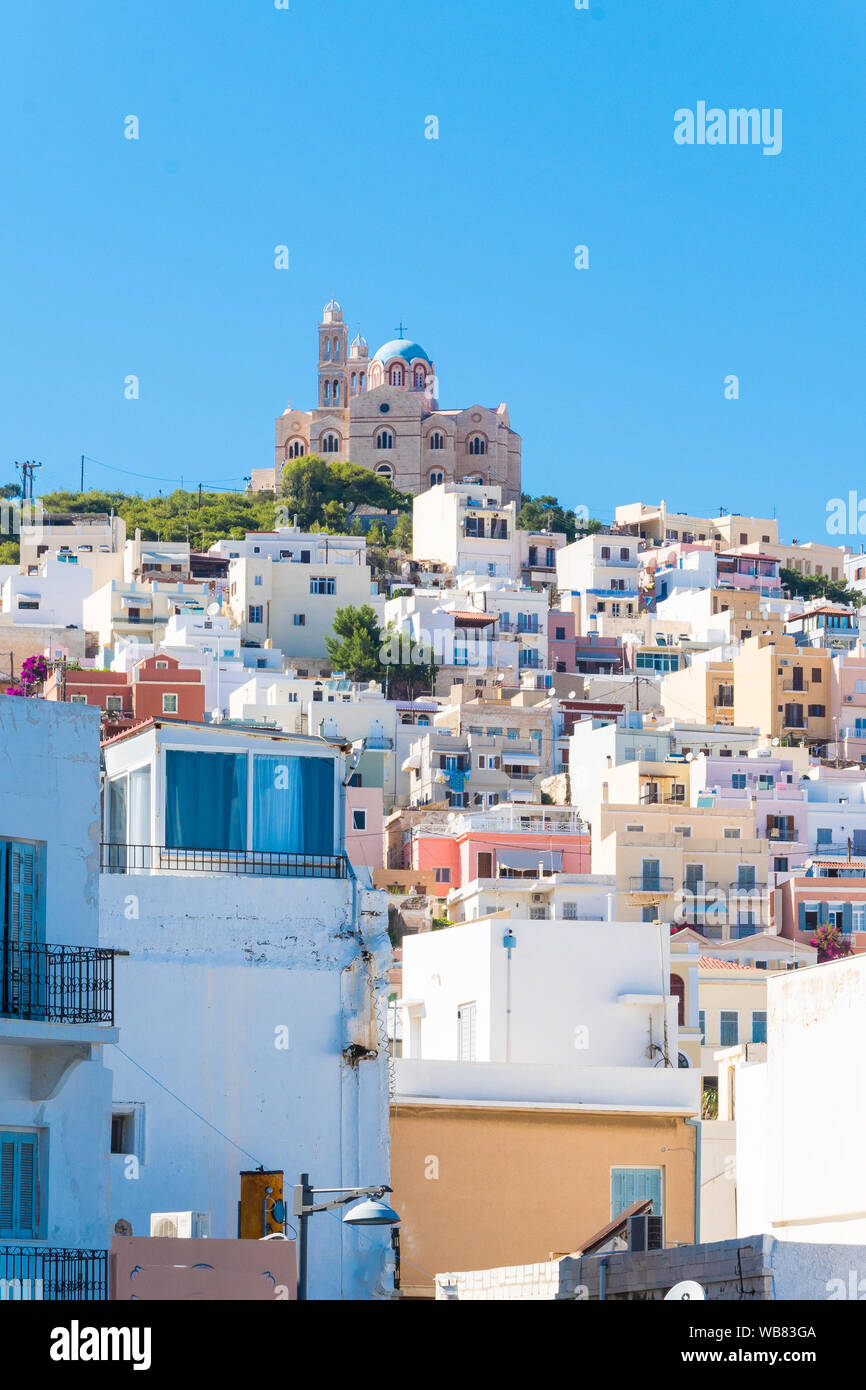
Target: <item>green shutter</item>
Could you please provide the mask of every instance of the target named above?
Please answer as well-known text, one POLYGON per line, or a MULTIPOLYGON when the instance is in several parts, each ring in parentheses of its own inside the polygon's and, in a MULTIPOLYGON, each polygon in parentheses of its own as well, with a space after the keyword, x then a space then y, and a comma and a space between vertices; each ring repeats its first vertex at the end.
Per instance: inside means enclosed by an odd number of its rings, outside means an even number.
POLYGON ((38 1235, 37 1187, 37 1134, 10 1131, 0 1134, 0 1238, 33 1239, 38 1235))

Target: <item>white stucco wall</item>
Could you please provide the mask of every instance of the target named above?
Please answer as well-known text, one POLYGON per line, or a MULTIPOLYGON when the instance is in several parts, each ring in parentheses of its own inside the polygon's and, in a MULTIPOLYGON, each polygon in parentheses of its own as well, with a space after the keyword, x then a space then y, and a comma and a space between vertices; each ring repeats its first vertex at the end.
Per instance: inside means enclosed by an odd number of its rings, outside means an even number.
MULTIPOLYGON (((387 1050, 370 997, 384 988, 384 972, 390 959, 380 894, 357 893, 351 880, 242 878, 205 874, 104 875, 101 940, 129 952, 118 969, 118 1011, 124 1022, 123 1053, 113 1052, 114 1100, 144 1103, 143 1143, 137 1165, 113 1158, 111 1211, 131 1222, 136 1235, 148 1233, 151 1212, 209 1211, 213 1237, 236 1235, 240 1170, 259 1166, 284 1170, 287 1188, 306 1170, 314 1186, 363 1185, 388 1181, 387 1050), (347 1042, 359 1040, 378 1050, 378 1057, 350 1066, 341 1055, 347 1042)), ((354 1231, 339 1224, 339 1213, 310 1219, 310 1297, 359 1299, 389 1288, 389 1230, 354 1231)))

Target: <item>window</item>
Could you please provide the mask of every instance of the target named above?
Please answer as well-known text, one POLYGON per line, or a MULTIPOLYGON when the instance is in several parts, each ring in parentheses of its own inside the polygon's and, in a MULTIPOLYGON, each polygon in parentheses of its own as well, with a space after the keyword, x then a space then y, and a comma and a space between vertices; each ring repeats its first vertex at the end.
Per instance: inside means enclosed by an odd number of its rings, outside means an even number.
POLYGON ((428 447, 432 450, 441 450, 445 448, 445 437, 440 431, 433 431, 428 438, 428 447))
POLYGON ((403 384, 403 369, 396 367, 392 369, 390 376, 390 385, 401 387, 403 384))
POLYGON ((391 450, 394 446, 394 435, 390 430, 382 429, 376 434, 376 448, 380 450, 391 450))
POLYGON ((258 605, 250 604, 248 608, 248 622, 251 624, 261 624, 263 621, 263 605, 258 605))
POLYGON ((477 1007, 475 1001, 460 1006, 457 1011, 458 1031, 458 1061, 476 1061, 476 1017, 477 1007))
POLYGON ((739 1041, 738 1011, 722 1010, 720 1014, 720 1047, 736 1046, 739 1041))
POLYGON ((578 920, 578 903, 574 901, 567 901, 563 903, 563 920, 578 920))
POLYGON ((621 1213, 636 1202, 647 1199, 652 1199, 652 1211, 654 1215, 663 1215, 662 1188, 662 1169, 656 1168, 611 1167, 611 1220, 615 1220, 621 1213))
POLYGON ((825 714, 825 706, 818 704, 812 704, 808 706, 808 716, 811 717, 823 718, 825 714))
POLYGON ((340 442, 339 437, 334 434, 330 433, 322 437, 321 448, 323 453, 337 453, 340 449, 340 442))
POLYGON ((745 789, 747 785, 747 778, 745 773, 733 773, 731 779, 732 788, 737 789, 745 789))
POLYGON ((254 577, 254 586, 263 586, 263 576, 260 574, 256 574, 254 577))
POLYGON ((725 839, 741 839, 741 832, 739 827, 736 828, 726 827, 723 833, 725 839))
POLYGON ((302 613, 298 614, 293 614, 293 624, 297 627, 301 626, 305 626, 305 614, 302 613))
POLYGON ((329 577, 318 576, 310 578, 310 595, 333 595, 336 591, 336 581, 334 577, 329 577))
POLYGON ((178 695, 175 693, 164 693, 162 696, 162 712, 165 714, 176 714, 178 711, 178 695))
POLYGON ((436 883, 447 884, 451 884, 451 867, 439 866, 435 868, 435 879, 436 883))
POLYGON ((822 677, 822 672, 821 668, 812 668, 811 673, 811 679, 812 683, 821 683, 822 677))
POLYGON ((467 446, 467 452, 471 455, 482 455, 486 454, 487 448, 487 442, 481 435, 475 435, 469 439, 467 446))
POLYGON ((767 1039, 767 1015, 766 1011, 752 1011, 752 1036, 751 1041, 754 1043, 766 1043, 767 1039))
POLYGON ((358 831, 364 831, 367 827, 367 814, 366 809, 353 809, 352 814, 352 829, 358 831))
POLYGON ((382 463, 377 466, 375 470, 377 475, 390 481, 393 477, 393 469, 388 463, 382 463))
POLYGON ((701 1036, 700 1040, 702 1045, 706 1044, 706 1010, 699 1010, 699 1028, 701 1036))
POLYGON ((121 712, 123 707, 123 700, 121 695, 110 695, 106 697, 106 710, 110 712, 121 712))
POLYGON ((439 485, 444 482, 444 473, 440 470, 432 470, 429 476, 429 483, 431 487, 439 485))
POLYGON ((19 597, 18 602, 18 610, 39 610, 39 600, 29 600, 19 597))
POLYGON ((289 445, 287 453, 287 457, 292 459, 301 457, 306 454, 306 447, 302 440, 294 439, 289 445))
POLYGON ((69 697, 69 703, 84 704, 88 703, 85 695, 81 694, 74 694, 69 697))
POLYGON ((555 640, 562 641, 560 640, 565 640, 566 632, 565 627, 557 626, 555 630, 555 640))
POLYGON ((0 1132, 0 1238, 23 1240, 37 1239, 39 1233, 39 1212, 38 1131, 5 1130, 0 1132))
POLYGON ((169 662, 163 660, 157 660, 155 664, 155 668, 159 670, 168 669, 169 662))

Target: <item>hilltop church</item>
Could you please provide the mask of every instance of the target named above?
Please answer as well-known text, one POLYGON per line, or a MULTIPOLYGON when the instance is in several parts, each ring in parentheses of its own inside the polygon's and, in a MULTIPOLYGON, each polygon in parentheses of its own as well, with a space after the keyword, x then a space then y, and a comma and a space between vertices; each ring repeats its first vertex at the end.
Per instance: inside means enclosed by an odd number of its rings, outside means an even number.
POLYGON ((494 409, 478 405, 456 410, 441 410, 438 403, 435 365, 421 345, 401 337, 383 344, 370 359, 368 343, 359 333, 349 345, 341 305, 334 299, 326 305, 318 330, 318 405, 312 412, 288 407, 276 421, 275 468, 252 471, 253 490, 277 489, 285 461, 316 453, 329 461, 349 461, 376 471, 401 491, 414 494, 443 482, 476 482, 496 484, 503 489, 503 501, 519 501, 521 484, 521 437, 511 429, 505 403, 494 409))

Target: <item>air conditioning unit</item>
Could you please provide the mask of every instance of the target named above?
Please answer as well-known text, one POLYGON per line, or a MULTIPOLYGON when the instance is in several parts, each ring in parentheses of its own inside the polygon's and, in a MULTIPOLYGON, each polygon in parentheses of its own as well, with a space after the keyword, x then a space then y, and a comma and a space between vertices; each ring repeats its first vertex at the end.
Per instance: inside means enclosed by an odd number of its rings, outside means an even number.
POLYGON ((643 1252, 664 1248, 663 1216, 658 1215, 646 1214, 628 1218, 627 1227, 628 1251, 633 1252, 643 1252))
POLYGON ((150 1236, 164 1238, 207 1238, 210 1233, 210 1213, 206 1212, 183 1211, 170 1213, 152 1213, 150 1219, 150 1236))
POLYGON ((544 895, 540 893, 532 893, 532 901, 536 903, 540 903, 544 901, 544 895))

